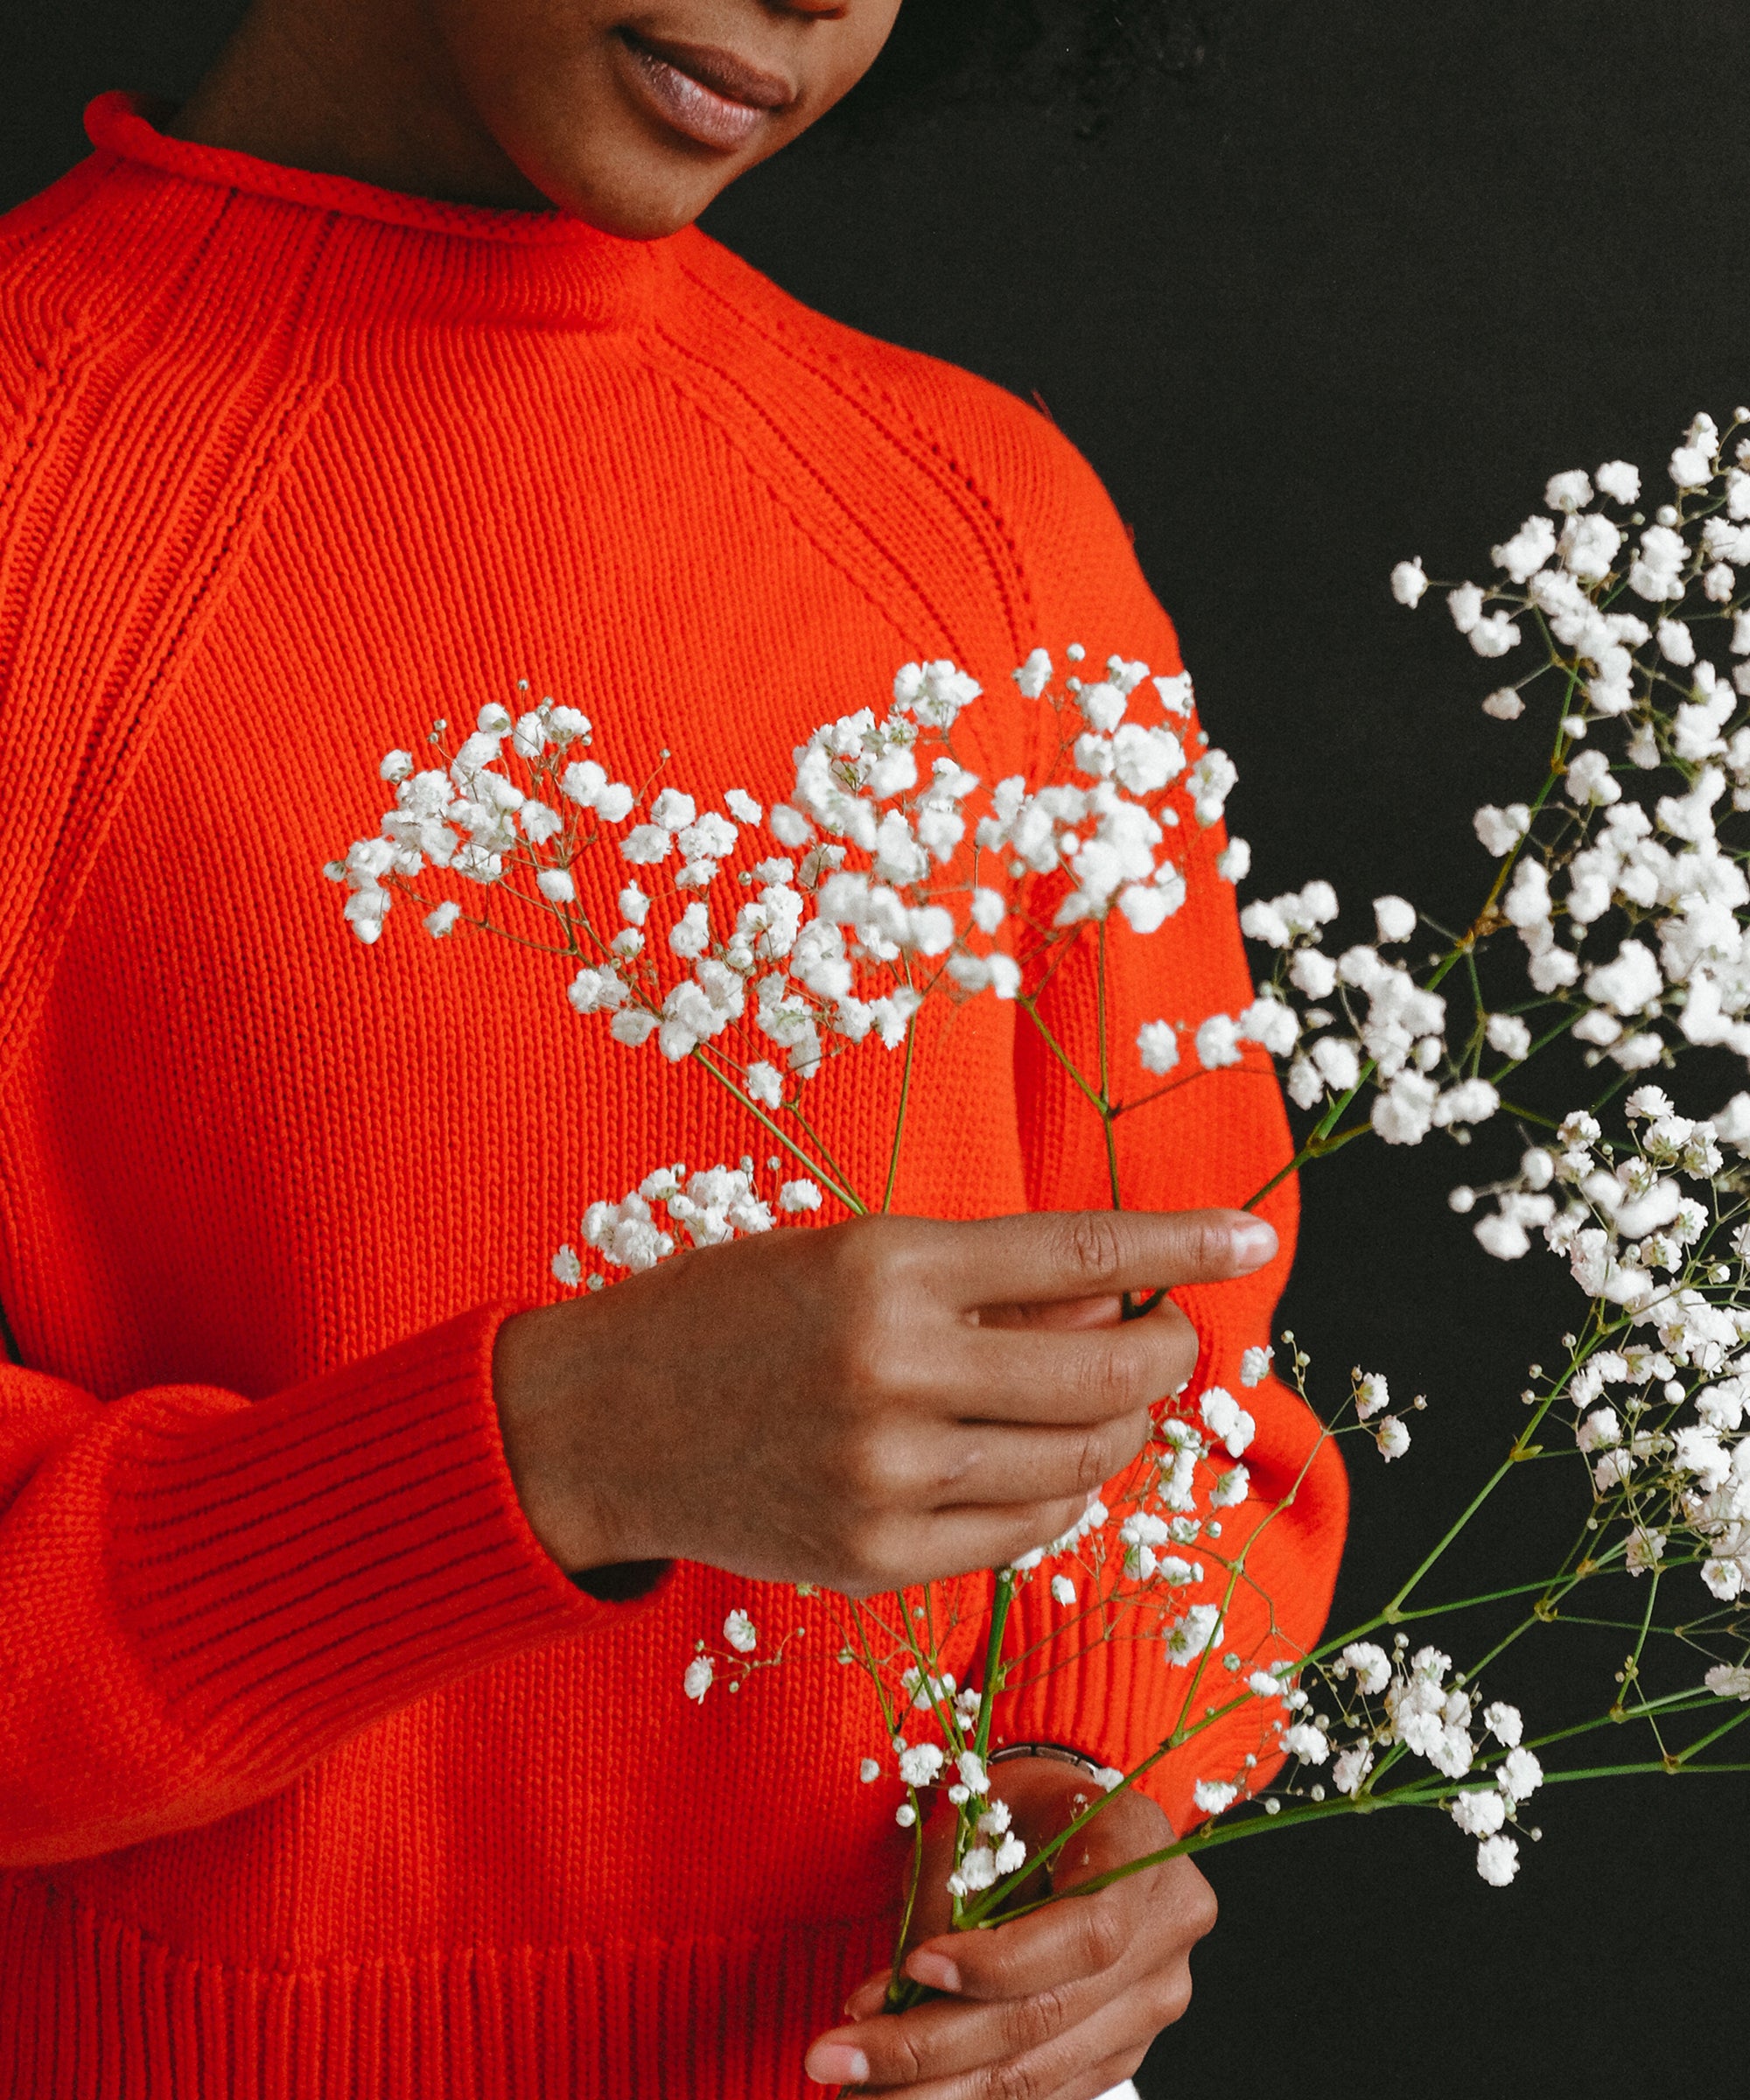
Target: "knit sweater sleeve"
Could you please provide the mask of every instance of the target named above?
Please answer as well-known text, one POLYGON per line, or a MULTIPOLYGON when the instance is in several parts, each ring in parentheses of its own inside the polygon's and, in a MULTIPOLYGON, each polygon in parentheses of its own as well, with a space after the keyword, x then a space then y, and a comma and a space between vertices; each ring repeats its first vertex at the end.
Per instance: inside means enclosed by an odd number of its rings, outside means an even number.
MULTIPOLYGON (((1111 1099, 1140 1103, 1115 1124, 1121 1187, 1126 1208, 1179 1209, 1242 1204, 1278 1172, 1292 1152, 1284 1108, 1268 1056, 1251 1046, 1238 1066, 1200 1073, 1192 1045, 1197 1024, 1212 1013, 1237 1014, 1252 997, 1233 889, 1214 864, 1226 837, 1221 824, 1200 828, 1185 797, 1174 797, 1180 820, 1167 845, 1188 878, 1187 902, 1157 934, 1141 939, 1115 914, 1106 933, 1106 997, 1111 1099), (1136 1046, 1139 1026, 1161 1018, 1179 1025, 1182 1060, 1171 1087, 1143 1069, 1136 1046)), ((1200 1354, 1190 1395, 1223 1384, 1256 1416, 1249 1502, 1223 1514, 1222 1536, 1198 1547, 1207 1579, 1184 1600, 1222 1601, 1229 1565, 1246 1547, 1244 1572, 1227 1608, 1225 1633, 1195 1691, 1194 1718, 1229 1698, 1236 1681, 1220 1660, 1234 1651, 1249 1670, 1312 1642, 1327 1612, 1345 1531, 1348 1484, 1333 1444, 1313 1455, 1317 1427, 1299 1400, 1274 1380, 1246 1390, 1238 1379, 1242 1351, 1271 1340, 1272 1315, 1293 1256, 1298 1203, 1291 1180, 1260 1207, 1281 1236, 1280 1252, 1265 1269, 1242 1280, 1172 1292, 1196 1329, 1200 1354), (1295 1499, 1248 1544, 1264 1518, 1292 1491, 1295 1499)), ((1143 578, 1124 526, 1087 463, 1042 419, 1017 403, 998 403, 984 440, 991 504, 1011 529, 1034 628, 1017 640, 1049 648, 1061 674, 1066 645, 1079 640, 1092 668, 1114 653, 1170 675, 1181 668, 1176 634, 1143 578)), ((1173 1730, 1191 1694, 1194 1670, 1166 1663, 1158 1642, 1054 1640, 1063 1615, 1040 1578, 1019 1596, 1017 1651, 1045 1642, 1040 1660, 1054 1666, 1016 1692, 1004 1726, 1011 1740, 1056 1740, 1130 1770, 1173 1730)), ((1106 1208, 1112 1196, 1100 1120, 1033 1029, 1018 1016, 1018 1094, 1032 1205, 1040 1208, 1106 1208)), ((1257 1756, 1253 1783, 1273 1766, 1275 1707, 1252 1701, 1164 1758, 1146 1783, 1181 1830, 1198 1818, 1190 1797, 1196 1779, 1242 1779, 1246 1755, 1257 1756)), ((1098 1074, 1097 946, 1085 940, 1048 986, 1040 1011, 1054 1034, 1090 1080, 1098 1074)))
POLYGON ((319 1757, 387 1715, 499 1657, 620 1621, 640 1605, 608 1605, 579 1594, 539 1544, 517 1504, 493 1404, 492 1354, 503 1306, 475 1310, 389 1349, 256 1403, 210 1387, 163 1386, 105 1403, 65 1382, 27 1369, 0 1368, 0 1866, 32 1866, 88 1856, 218 1820, 284 1788, 319 1757))

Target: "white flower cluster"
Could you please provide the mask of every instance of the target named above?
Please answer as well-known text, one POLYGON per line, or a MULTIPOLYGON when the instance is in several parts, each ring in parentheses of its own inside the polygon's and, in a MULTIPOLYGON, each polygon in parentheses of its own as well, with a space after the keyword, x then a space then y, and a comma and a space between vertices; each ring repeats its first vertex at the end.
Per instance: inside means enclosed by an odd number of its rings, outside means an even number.
POLYGON ((791 1641, 800 1637, 805 1629, 798 1627, 782 1639, 770 1655, 759 1656, 760 1636, 752 1617, 744 1607, 732 1608, 722 1623, 721 1636, 725 1647, 713 1651, 702 1639, 696 1643, 695 1653, 684 1670, 682 1688, 686 1698, 701 1705, 715 1684, 722 1683, 730 1693, 738 1692, 755 1671, 779 1665, 791 1641))
POLYGON ((1241 914, 1245 934, 1281 954, 1273 979, 1256 987, 1254 1003, 1237 1016, 1214 1015, 1202 1022, 1195 1038, 1200 1063, 1208 1069, 1239 1061, 1241 1043, 1255 1042, 1289 1065, 1285 1085, 1292 1101, 1308 1110, 1350 1096, 1369 1078, 1377 1088, 1370 1113, 1374 1130, 1389 1144, 1418 1144, 1432 1129, 1466 1126, 1487 1120, 1499 1106, 1499 1096, 1489 1082, 1448 1069, 1446 999, 1418 984, 1408 966, 1382 957, 1380 949, 1410 941, 1418 926, 1417 912, 1404 899, 1390 895, 1374 900, 1374 942, 1353 944, 1334 958, 1321 947, 1326 928, 1340 916, 1340 904, 1332 885, 1319 879, 1297 892, 1250 902, 1241 914), (1436 1074, 1448 1070, 1444 1088, 1436 1074))
MULTIPOLYGON (((359 941, 370 946, 379 938, 397 885, 411 885, 428 864, 486 886, 502 880, 508 858, 549 846, 570 833, 575 822, 547 796, 556 779, 563 780, 562 794, 606 823, 622 822, 634 806, 634 791, 588 760, 560 766, 569 751, 591 744, 592 724, 582 713, 549 699, 515 717, 497 703, 480 709, 475 731, 463 741, 446 767, 419 769, 410 752, 391 750, 380 763, 379 776, 396 789, 396 806, 383 814, 376 837, 354 842, 343 861, 326 864, 324 872, 349 890, 344 916, 359 941), (536 774, 535 792, 521 789, 498 767, 507 746, 536 774)), ((550 884, 541 893, 555 903, 574 895, 564 852, 543 872, 550 884)), ((425 923, 435 938, 450 934, 463 914, 453 901, 437 906, 425 923)))
MULTIPOLYGON (((1053 773, 1036 784, 1018 774, 987 787, 954 755, 954 724, 981 689, 948 661, 903 666, 885 715, 866 708, 818 727, 796 751, 791 797, 767 812, 741 788, 723 792, 720 809, 674 786, 644 798, 578 751, 593 738, 587 718, 548 698, 518 714, 490 704, 446 766, 418 771, 410 752, 391 752, 378 769, 396 794, 378 830, 324 871, 348 890, 345 917, 360 941, 375 942, 394 899, 430 872, 458 873, 539 915, 557 952, 578 962, 566 995, 578 1015, 605 1018, 616 1041, 679 1061, 704 1051, 711 1069, 761 1115, 778 1114, 831 1052, 870 1039, 895 1050, 933 988, 1014 999, 1022 990, 1023 960, 1013 952, 1012 886, 1036 878, 1068 876, 1046 939, 1064 939, 1116 912, 1138 933, 1153 933, 1184 903, 1186 876, 1166 846, 1186 808, 1200 826, 1217 822, 1236 776, 1231 762, 1190 728, 1191 682, 1114 655, 1097 682, 1072 674, 1054 694, 1050 655, 1038 648, 1014 676, 1021 692, 1060 717, 1053 773), (615 912, 605 923, 590 900, 612 895, 615 912)), ((494 922, 449 898, 425 916, 433 937, 494 922)), ((1245 857, 1230 850, 1224 869, 1236 880, 1245 857)))
POLYGON ((1602 1515, 1627 1521, 1626 1568, 1636 1574, 1674 1558, 1679 1538, 1696 1549, 1703 1580, 1716 1599, 1728 1603, 1750 1588, 1750 1435, 1741 1435, 1750 1386, 1750 1231, 1717 1228, 1716 1217, 1744 1215, 1742 1155, 1750 1144, 1750 1096, 1740 1095, 1714 1122, 1681 1117, 1663 1089, 1644 1085, 1623 1104, 1634 1143, 1613 1159, 1595 1116, 1576 1110, 1561 1124, 1554 1147, 1528 1152, 1515 1179, 1494 1187, 1498 1207, 1475 1227, 1489 1250, 1509 1259, 1528 1251, 1536 1228, 1610 1326, 1609 1344, 1588 1350, 1568 1383, 1578 1448, 1586 1458, 1602 1515), (1739 1158, 1727 1166, 1721 1143, 1739 1158))
MULTIPOLYGON (((1196 1032, 1203 1067, 1236 1062, 1246 1040, 1290 1061, 1285 1084, 1298 1106, 1323 1114, 1370 1088, 1369 1122, 1388 1144, 1415 1144, 1443 1127, 1462 1134, 1499 1111, 1501 1080, 1548 1040, 1565 1037, 1586 1046, 1586 1058, 1637 1073, 1690 1046, 1721 1046, 1750 1060, 1750 882, 1717 823, 1750 800, 1750 436, 1731 448, 1711 417, 1696 418, 1669 466, 1674 496, 1648 525, 1637 511, 1642 476, 1623 462, 1555 475, 1544 493, 1548 508, 1493 550, 1501 581, 1449 591, 1448 611, 1479 654, 1502 658, 1535 634, 1539 659, 1516 685, 1490 693, 1484 709, 1499 721, 1519 720, 1535 688, 1558 682, 1554 765, 1561 792, 1476 811, 1477 837, 1504 866, 1462 953, 1478 957, 1498 933, 1516 935, 1530 986, 1453 1039, 1439 985, 1458 952, 1421 972, 1380 952, 1411 939, 1418 914, 1401 897, 1375 900, 1375 938, 1329 956, 1322 946, 1339 905, 1327 882, 1245 906, 1242 929, 1279 958, 1244 1014, 1210 1016, 1196 1032), (1587 942, 1601 933, 1614 947, 1588 956, 1587 942)), ((1419 561, 1400 564, 1391 580, 1398 602, 1414 606, 1430 586, 1419 561)), ((1141 1046, 1152 1069, 1170 1069, 1177 1041, 1154 1023, 1141 1046)))
MULTIPOLYGON (((1544 1780, 1540 1761, 1522 1742, 1523 1723, 1517 1708, 1499 1701, 1483 1706, 1477 1694, 1452 1676, 1452 1658, 1431 1644, 1410 1653, 1407 1638, 1400 1634, 1390 1654, 1372 1641, 1351 1642, 1321 1670, 1341 1716, 1306 1715, 1312 1697, 1301 1687, 1262 1673, 1252 1687, 1262 1696, 1279 1698, 1289 1714, 1278 1728, 1282 1748, 1304 1766, 1329 1768, 1335 1792, 1354 1799, 1360 1796, 1382 1754, 1399 1748, 1454 1782, 1469 1775, 1488 1753, 1479 1740, 1475 1724, 1501 1747, 1489 1787, 1460 1790, 1449 1802, 1451 1816, 1464 1833, 1479 1840, 1478 1871, 1490 1883, 1503 1886, 1517 1872, 1517 1845, 1502 1830, 1544 1780)), ((1325 1797, 1322 1783, 1313 1789, 1314 1799, 1325 1797)))

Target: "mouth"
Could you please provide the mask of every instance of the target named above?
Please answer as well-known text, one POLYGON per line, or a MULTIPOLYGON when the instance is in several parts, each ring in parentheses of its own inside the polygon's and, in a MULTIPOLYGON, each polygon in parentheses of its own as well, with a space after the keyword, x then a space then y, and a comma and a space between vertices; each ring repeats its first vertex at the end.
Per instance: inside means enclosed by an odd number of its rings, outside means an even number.
POLYGON ((630 59, 633 77, 648 103, 668 125, 694 141, 722 151, 733 151, 746 144, 773 112, 790 107, 798 98, 796 90, 783 77, 765 72, 728 51, 653 40, 623 27, 619 37, 630 59))

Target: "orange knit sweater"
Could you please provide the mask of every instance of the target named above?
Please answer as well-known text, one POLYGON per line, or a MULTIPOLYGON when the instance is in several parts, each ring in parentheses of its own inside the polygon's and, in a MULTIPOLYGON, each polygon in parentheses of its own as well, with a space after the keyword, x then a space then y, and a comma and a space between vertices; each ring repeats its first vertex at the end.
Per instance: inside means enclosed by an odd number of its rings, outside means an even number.
MULTIPOLYGON (((0 1382, 0 2095, 197 2100, 797 2094, 802 2046, 886 1949, 906 1851, 892 1788, 858 1783, 878 1722, 857 1676, 807 1648, 732 1700, 688 1704, 683 1663, 735 1604, 774 1624, 821 1608, 691 1564, 624 1606, 582 1595, 539 1548, 514 1500, 489 1386, 496 1324, 551 1292, 547 1260, 586 1203, 669 1159, 735 1159, 751 1139, 721 1096, 609 1043, 508 942, 429 943, 410 922, 368 951, 348 937, 318 864, 376 822, 375 755, 533 680, 590 713, 629 779, 671 746, 687 780, 781 794, 792 747, 815 723, 879 697, 900 661, 951 655, 987 687, 967 719, 995 777, 1026 766, 1025 714, 1005 675, 1038 641, 1177 664, 1174 641, 1095 477, 1043 419, 990 385, 821 319, 697 233, 633 245, 564 217, 452 207, 164 139, 136 99, 93 104, 94 157, 0 224, 0 1292, 21 1362, 0 1382)), ((1014 1009, 981 1000, 928 1032, 900 1208, 957 1217, 1102 1200, 1099 1133, 1013 1028, 1014 1009)), ((1274 1085, 1249 1069, 1202 1079, 1124 1130, 1133 1199, 1166 1207, 1239 1200, 1287 1156, 1274 1085)), ((1118 944, 1116 1037, 1162 1013, 1192 1020, 1249 997, 1231 900, 1191 825, 1194 904, 1148 943, 1118 944)), ((1132 1762, 1156 1740, 1178 1672, 1118 1644, 1012 1699, 999 1730, 1132 1762)), ((1344 1526, 1341 1468, 1323 1461, 1253 1566, 1290 1636, 1309 1639, 1326 1610, 1344 1526)), ((1288 1255, 1257 1279, 1185 1295, 1214 1379, 1265 1332, 1288 1255)), ((1260 1499, 1279 1493, 1310 1442, 1298 1403, 1263 1388, 1251 1464, 1260 1499)), ((848 1060, 813 1098, 842 1156, 875 1158, 858 1107, 880 1059, 848 1060)), ((1161 1768, 1154 1790, 1181 1823, 1208 1746, 1161 1768)), ((1058 1021, 1085 1042, 1088 985, 1064 972, 1058 1021)))

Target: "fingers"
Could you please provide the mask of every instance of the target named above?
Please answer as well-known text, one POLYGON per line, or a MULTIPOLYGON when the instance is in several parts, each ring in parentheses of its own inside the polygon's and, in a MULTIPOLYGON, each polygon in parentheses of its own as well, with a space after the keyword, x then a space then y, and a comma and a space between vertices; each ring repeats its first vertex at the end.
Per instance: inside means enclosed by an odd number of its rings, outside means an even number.
POLYGON ((1124 1299, 1116 1294, 1102 1297, 1054 1302, 979 1306, 975 1312, 976 1322, 982 1327, 1079 1330, 1115 1326, 1123 1320, 1124 1299))
MULTIPOLYGON (((1102 1995, 1087 1984, 1063 1991, 1046 1991, 996 2005, 967 2005, 938 1998, 900 2015, 881 2015, 824 2036, 810 2049, 805 2067, 811 2076, 851 2076, 855 2056, 860 2056, 868 2068, 858 2082, 878 2090, 934 2083, 956 2075, 977 2072, 1032 2054, 1099 2011, 1102 1995)), ((1054 2089, 1041 2084, 1041 2095, 1054 2089)))
POLYGON ((1001 1508, 948 1508, 908 1517, 891 1518, 880 1527, 879 1543, 862 1555, 856 1568, 834 1571, 833 1586, 856 1596, 1004 1567, 1038 1547, 1047 1545, 1072 1529, 1085 1511, 1089 1497, 1080 1494, 1061 1502, 1001 1508))
POLYGON ((1134 1290, 1229 1279, 1262 1267, 1277 1252, 1277 1235, 1265 1222, 1243 1211, 1208 1210, 1186 1212, 1085 1212, 1032 1214, 957 1224, 941 1250, 941 1284, 963 1308, 1101 1297, 1134 1290))
POLYGON ((960 1420, 1062 1424, 1099 1422, 1154 1405, 1182 1387, 1195 1369, 1200 1344, 1194 1326, 1179 1307, 1165 1301, 1152 1314, 1122 1325, 1082 1330, 978 1328, 964 1336, 967 1352, 941 1388, 942 1398, 960 1420))
POLYGON ((964 2001, 997 2002, 1012 2000, 1042 1990, 1060 1991, 1102 1974, 1124 1958, 1137 1927, 1125 1882, 1082 1900, 1052 1902, 1024 1919, 990 1930, 942 1936, 913 1951, 905 1963, 905 1975, 964 2001))
POLYGON ((916 1471, 902 1489, 903 1497, 919 1509, 937 1511, 1064 1503, 1083 1498, 1124 1471, 1144 1448, 1151 1430, 1146 1407, 1130 1413, 1106 1421, 1066 1427, 979 1424, 929 1426, 914 1438, 907 1458, 916 1471))
POLYGON ((1189 1944, 1172 1946, 1127 1964, 1124 1970, 992 2004, 934 1999, 902 2014, 866 2018, 820 2036, 809 2050, 804 2068, 817 2082, 854 2083, 868 2092, 904 2091, 917 2100, 999 2100, 1022 2094, 1055 2100, 1094 2100, 1134 2072, 1158 2031, 1182 2015, 1191 1998, 1189 1944))

